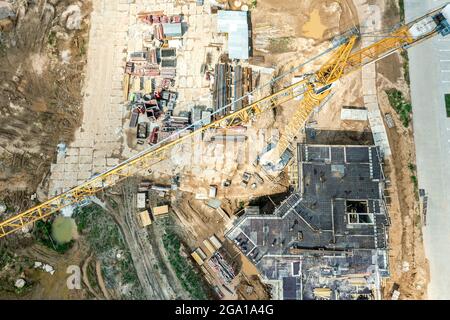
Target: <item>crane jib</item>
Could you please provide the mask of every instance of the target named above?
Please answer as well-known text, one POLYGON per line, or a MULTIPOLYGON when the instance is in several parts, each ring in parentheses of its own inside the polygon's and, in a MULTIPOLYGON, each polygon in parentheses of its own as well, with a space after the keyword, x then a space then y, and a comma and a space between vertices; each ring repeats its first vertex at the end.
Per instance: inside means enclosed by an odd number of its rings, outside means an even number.
MULTIPOLYGON (((450 4, 446 4, 407 24, 400 26, 382 39, 367 47, 351 53, 352 45, 349 45, 349 41, 354 41, 357 36, 351 35, 342 39, 334 46, 335 52, 334 58, 329 60, 331 64, 324 66, 322 75, 318 70, 314 75, 318 80, 321 76, 326 81, 320 86, 308 86, 308 82, 312 79, 307 75, 304 79, 273 94, 259 100, 237 111, 185 135, 181 136, 183 129, 171 136, 167 143, 158 146, 137 155, 111 169, 92 178, 86 182, 48 200, 34 207, 0 222, 0 238, 21 229, 25 226, 36 221, 46 218, 69 205, 77 203, 105 188, 109 187, 126 178, 135 174, 144 168, 150 167, 155 163, 164 159, 167 151, 172 147, 210 128, 224 128, 248 121, 252 116, 257 115, 294 98, 303 95, 310 103, 304 104, 305 110, 299 110, 297 116, 301 119, 305 119, 312 106, 327 96, 333 83, 343 76, 347 75, 365 65, 375 62, 400 49, 406 48, 439 34, 443 36, 450 34, 450 4)), ((288 132, 290 137, 295 135, 295 128, 288 132)), ((287 139, 283 144, 283 148, 290 144, 287 139)), ((315 58, 332 51, 328 49, 315 58)))

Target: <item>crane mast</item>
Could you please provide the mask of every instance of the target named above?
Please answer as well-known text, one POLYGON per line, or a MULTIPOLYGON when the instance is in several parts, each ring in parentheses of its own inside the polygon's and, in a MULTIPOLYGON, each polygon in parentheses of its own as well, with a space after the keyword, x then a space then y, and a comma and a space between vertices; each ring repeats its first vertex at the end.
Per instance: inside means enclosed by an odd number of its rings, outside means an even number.
POLYGON ((439 8, 405 25, 400 26, 382 39, 368 47, 352 52, 358 40, 358 34, 351 34, 342 38, 341 44, 326 63, 316 72, 304 76, 300 81, 280 90, 273 94, 256 101, 236 112, 229 114, 194 131, 186 134, 176 133, 171 141, 151 148, 125 161, 113 168, 98 175, 79 185, 36 206, 0 222, 0 238, 17 231, 29 224, 48 217, 67 206, 75 204, 98 192, 142 171, 167 158, 168 152, 172 147, 181 143, 212 128, 226 128, 242 123, 246 123, 260 114, 303 94, 303 98, 295 113, 275 147, 260 158, 260 163, 265 168, 278 173, 285 165, 280 160, 289 149, 291 144, 314 108, 318 106, 329 96, 332 85, 343 76, 347 75, 363 66, 374 62, 402 49, 434 36, 439 33, 443 36, 450 34, 450 3, 439 8))

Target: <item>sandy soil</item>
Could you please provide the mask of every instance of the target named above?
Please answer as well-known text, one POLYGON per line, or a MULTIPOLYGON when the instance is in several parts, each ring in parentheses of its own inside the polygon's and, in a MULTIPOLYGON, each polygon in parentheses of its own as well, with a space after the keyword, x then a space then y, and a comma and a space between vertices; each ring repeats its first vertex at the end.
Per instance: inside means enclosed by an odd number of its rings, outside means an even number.
POLYGON ((401 75, 394 83, 380 73, 378 79, 378 92, 380 99, 380 106, 383 113, 389 112, 393 115, 396 126, 388 131, 389 138, 393 156, 387 164, 386 169, 390 183, 387 191, 391 199, 389 210, 391 222, 390 233, 390 252, 391 276, 386 284, 384 293, 386 298, 390 298, 393 284, 396 283, 400 285, 401 299, 425 299, 427 285, 429 281, 429 269, 423 246, 422 221, 420 213, 417 194, 411 177, 416 175, 415 171, 410 169, 410 165, 415 165, 415 152, 412 128, 405 129, 390 105, 384 90, 394 88, 401 90, 406 96, 410 96, 408 88, 401 75))

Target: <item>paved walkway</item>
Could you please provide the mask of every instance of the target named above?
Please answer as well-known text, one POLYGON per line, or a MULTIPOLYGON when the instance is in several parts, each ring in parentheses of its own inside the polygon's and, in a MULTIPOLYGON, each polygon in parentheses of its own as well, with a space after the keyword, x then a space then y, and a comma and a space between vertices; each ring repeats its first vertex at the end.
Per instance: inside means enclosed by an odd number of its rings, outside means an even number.
POLYGON ((197 6, 194 1, 183 5, 175 5, 176 0, 93 0, 93 11, 91 15, 91 27, 89 36, 87 74, 84 87, 83 120, 81 128, 76 132, 74 141, 68 147, 66 157, 59 157, 56 163, 52 164, 49 191, 49 196, 53 196, 71 188, 87 180, 92 176, 115 166, 120 162, 146 147, 127 142, 129 110, 124 106, 122 84, 125 63, 128 51, 142 50, 142 33, 137 24, 137 13, 143 11, 164 11, 166 15, 181 14, 188 27, 183 37, 184 44, 182 49, 178 50, 177 65, 176 90, 179 94, 176 111, 187 110, 195 103, 202 104, 210 104, 209 83, 200 71, 208 53, 212 54, 211 61, 217 61, 218 49, 210 44, 224 43, 225 38, 215 33, 216 27, 216 15, 209 14, 204 6, 197 6))
MULTIPOLYGON (((377 93, 376 78, 377 80, 376 65, 377 64, 373 63, 362 68, 362 85, 364 102, 368 112, 368 118, 374 140, 375 145, 379 146, 383 155, 388 158, 391 155, 391 151, 387 134, 382 115, 380 111, 377 93)), ((381 11, 378 6, 368 4, 366 0, 354 0, 354 3, 357 9, 359 17, 371 17, 368 19, 360 20, 360 32, 363 33, 369 34, 382 29, 381 22, 382 20, 381 11)), ((366 47, 374 43, 377 39, 373 37, 364 36, 362 39, 362 47, 366 47)))
POLYGON ((126 39, 130 8, 126 0, 94 0, 88 48, 87 76, 85 82, 83 109, 83 120, 81 128, 76 132, 74 141, 68 148, 66 156, 57 158, 57 164, 52 164, 49 191, 50 196, 55 195, 88 179, 95 173, 101 172, 119 162, 121 143, 121 132, 123 112, 121 80, 123 72, 123 67, 127 44, 126 39))

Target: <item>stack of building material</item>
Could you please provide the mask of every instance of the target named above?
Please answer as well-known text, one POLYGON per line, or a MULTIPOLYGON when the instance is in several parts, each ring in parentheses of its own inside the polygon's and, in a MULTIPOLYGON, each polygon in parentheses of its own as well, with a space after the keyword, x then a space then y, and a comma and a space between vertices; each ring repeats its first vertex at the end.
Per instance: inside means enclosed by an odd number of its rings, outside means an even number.
POLYGON ((368 119, 368 113, 366 108, 364 107, 343 106, 341 110, 341 120, 365 121, 369 120, 368 119))
POLYGON ((182 35, 182 24, 180 23, 162 23, 163 31, 164 36, 167 37, 174 38, 183 36, 182 35))
POLYGON ((214 246, 217 250, 221 248, 222 246, 222 245, 218 238, 214 235, 212 235, 209 239, 210 241, 214 246))
POLYGON ((141 224, 144 228, 145 227, 149 225, 151 225, 152 222, 150 218, 149 214, 147 210, 144 210, 138 214, 141 222, 141 224))
POLYGON ((161 64, 161 68, 162 66, 163 70, 167 68, 175 68, 176 66, 176 59, 162 59, 161 64))
MULTIPOLYGON (((243 70, 243 94, 245 95, 253 90, 253 84, 252 69, 249 67, 244 67, 243 70)), ((249 102, 248 103, 248 98, 244 98, 243 105, 246 106, 249 102)))
POLYGON ((123 80, 123 98, 124 100, 128 100, 129 92, 130 78, 130 74, 125 74, 123 80))
POLYGON ((134 112, 131 113, 130 124, 129 122, 129 127, 132 128, 137 126, 139 116, 139 112, 132 111, 134 112))
POLYGON ((195 251, 191 253, 191 255, 196 262, 199 266, 203 265, 204 262, 197 252, 198 251, 195 251))
POLYGON ((139 19, 144 22, 151 24, 152 24, 155 19, 156 18, 160 18, 158 17, 164 15, 164 11, 151 11, 149 12, 139 12, 137 15, 138 19, 139 19))
POLYGON ((157 53, 155 48, 154 48, 149 51, 149 62, 152 64, 156 65, 158 63, 157 58, 157 53))
POLYGON ((332 292, 330 288, 314 288, 313 292, 315 296, 316 297, 320 299, 324 299, 328 300, 331 298, 331 294, 332 292))
MULTIPOLYGON (((162 131, 162 129, 158 134, 157 139, 159 140, 157 140, 158 142, 162 141, 166 141, 166 139, 167 139, 171 136, 173 132, 166 131, 162 131)), ((171 138, 170 140, 172 140, 171 138)))
POLYGON ((212 113, 209 111, 202 111, 201 114, 202 124, 203 126, 207 125, 211 123, 212 113))
POLYGON ((233 269, 232 268, 223 258, 217 251, 210 259, 208 262, 212 269, 216 271, 219 276, 224 282, 225 283, 229 283, 235 278, 235 274, 233 269))
POLYGON ((231 83, 231 67, 226 63, 222 64, 216 64, 215 71, 215 78, 213 96, 214 102, 213 107, 214 105, 214 112, 221 110, 217 113, 220 117, 226 115, 228 110, 222 109, 225 106, 229 104, 231 93, 230 87, 231 83))
POLYGON ((163 78, 166 78, 171 79, 175 78, 176 74, 176 68, 162 68, 160 74, 163 78))
POLYGON ((204 242, 203 243, 205 247, 210 253, 210 254, 214 254, 216 251, 216 250, 209 241, 210 240, 206 239, 202 241, 204 242))
POLYGON ((194 125, 194 129, 197 129, 201 127, 202 126, 201 123, 197 123, 202 119, 202 112, 203 108, 199 106, 193 106, 191 110, 191 122, 196 125, 194 125))
POLYGON ((159 40, 163 40, 164 38, 164 33, 163 28, 161 24, 155 24, 154 27, 154 37, 159 40))
POLYGON ((143 62, 148 60, 148 52, 144 51, 140 51, 138 52, 131 52, 130 55, 130 61, 133 62, 143 62))
POLYGON ((154 216, 154 217, 158 216, 162 216, 168 214, 169 210, 169 207, 166 205, 162 206, 154 207, 152 209, 152 213, 154 216))
POLYGON ((137 203, 136 204, 137 208, 142 209, 146 208, 146 204, 147 194, 146 192, 141 192, 143 193, 137 193, 137 197, 136 199, 137 203))
POLYGON ((147 65, 136 67, 132 75, 139 76, 158 76, 160 73, 159 66, 155 65, 145 64, 147 65))
POLYGON ((160 55, 162 59, 173 58, 177 57, 176 56, 176 49, 174 48, 162 48, 160 51, 160 55))
POLYGON ((189 118, 183 117, 178 117, 170 116, 167 121, 166 119, 164 122, 164 128, 171 127, 169 128, 179 129, 184 128, 189 125, 189 118))
POLYGON ((181 21, 181 16, 179 15, 175 15, 170 18, 172 24, 173 23, 180 23, 181 21))
POLYGON ((249 104, 248 98, 246 94, 252 91, 252 69, 248 67, 242 67, 238 65, 234 68, 233 77, 234 75, 233 82, 233 86, 234 88, 233 93, 234 95, 233 100, 235 101, 232 106, 232 111, 237 111, 249 104))
POLYGON ((234 81, 233 79, 234 95, 234 102, 231 109, 232 112, 237 111, 241 109, 243 105, 242 101, 243 91, 243 82, 242 67, 239 65, 234 68, 234 81))

